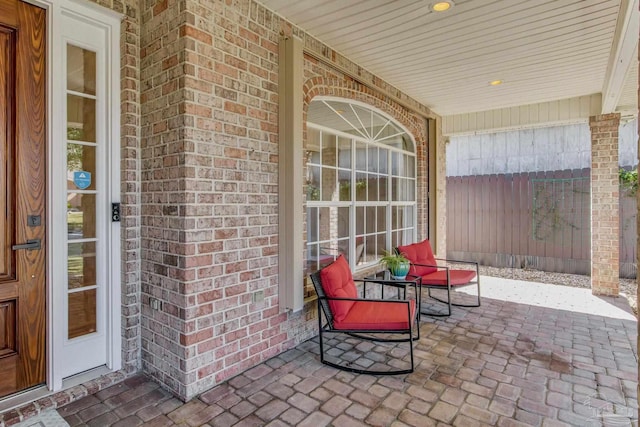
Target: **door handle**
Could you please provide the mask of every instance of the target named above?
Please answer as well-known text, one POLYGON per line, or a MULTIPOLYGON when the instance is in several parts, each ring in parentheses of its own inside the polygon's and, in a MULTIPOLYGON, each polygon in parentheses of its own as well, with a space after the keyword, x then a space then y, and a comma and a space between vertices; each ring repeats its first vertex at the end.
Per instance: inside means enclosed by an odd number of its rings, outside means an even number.
POLYGON ((22 250, 20 249, 32 250, 41 249, 41 240, 39 239, 30 239, 32 240, 27 240, 27 243, 14 245, 12 246, 12 250, 22 250))

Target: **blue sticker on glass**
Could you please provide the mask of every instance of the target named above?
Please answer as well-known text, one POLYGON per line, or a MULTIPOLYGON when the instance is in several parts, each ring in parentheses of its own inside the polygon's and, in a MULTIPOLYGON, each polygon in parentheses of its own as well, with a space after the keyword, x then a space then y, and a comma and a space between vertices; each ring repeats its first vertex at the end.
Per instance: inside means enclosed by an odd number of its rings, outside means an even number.
POLYGON ((76 171, 75 173, 74 171, 73 179, 74 183, 79 189, 83 190, 87 188, 91 185, 91 174, 90 172, 82 171, 76 171))

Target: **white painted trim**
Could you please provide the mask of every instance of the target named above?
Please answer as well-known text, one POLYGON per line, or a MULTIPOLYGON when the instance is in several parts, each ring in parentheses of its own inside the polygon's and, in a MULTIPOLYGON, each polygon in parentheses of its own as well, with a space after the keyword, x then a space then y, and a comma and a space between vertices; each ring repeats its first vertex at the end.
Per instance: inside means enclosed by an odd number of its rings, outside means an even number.
MULTIPOLYGON (((120 22, 124 16, 113 11, 89 2, 78 0, 40 0, 25 0, 30 3, 45 9, 47 13, 47 108, 47 167, 49 175, 47 181, 47 270, 46 286, 47 290, 47 354, 46 358, 47 368, 46 378, 48 390, 57 391, 64 387, 62 379, 54 370, 54 330, 53 315, 55 307, 52 278, 52 273, 55 267, 53 256, 56 230, 55 225, 66 221, 66 218, 54 218, 53 201, 53 184, 50 172, 55 168, 57 156, 52 149, 54 135, 60 135, 63 131, 62 120, 54 120, 58 113, 55 107, 61 92, 59 79, 54 79, 54 70, 62 69, 59 63, 62 59, 62 43, 56 41, 62 31, 60 22, 63 9, 73 10, 77 14, 82 14, 91 19, 105 23, 110 30, 110 50, 111 58, 107 58, 110 65, 107 86, 107 92, 111 95, 108 121, 111 125, 107 130, 107 139, 111 144, 109 167, 112 180, 107 186, 113 202, 120 202, 120 22)), ((110 273, 107 297, 111 305, 111 312, 107 314, 109 340, 107 365, 110 370, 120 370, 122 365, 121 342, 121 258, 120 225, 112 222, 108 239, 111 243, 110 252, 113 261, 110 273)))
POLYGON ((602 105, 601 114, 614 113, 623 90, 628 70, 634 60, 636 60, 636 49, 638 45, 638 35, 640 27, 639 18, 639 0, 621 0, 613 45, 610 54, 602 90, 602 105))
POLYGON ((82 0, 61 0, 61 4, 66 8, 75 12, 80 8, 82 9, 81 13, 86 16, 97 21, 104 21, 105 25, 109 21, 113 21, 108 25, 112 25, 116 21, 120 22, 124 19, 124 15, 111 9, 102 6, 92 1, 82 0))
MULTIPOLYGON (((351 134, 338 130, 311 122, 307 121, 307 127, 321 131, 328 132, 334 135, 345 138, 351 139, 368 144, 369 144, 392 151, 401 153, 409 155, 417 158, 416 152, 384 144, 383 142, 378 142, 370 140, 358 135, 351 134)), ((412 138, 412 142, 415 147, 415 141, 413 141, 413 137, 408 131, 407 134, 412 138)), ((399 123, 393 119, 394 125, 399 123)))
MULTIPOLYGON (((322 101, 332 101, 345 103, 354 105, 373 111, 392 122, 396 126, 402 129, 410 138, 413 145, 413 151, 398 150, 404 152, 411 152, 415 155, 417 155, 417 145, 414 136, 405 125, 391 115, 372 105, 364 102, 353 99, 321 95, 312 98, 311 102, 322 101)), ((354 137, 359 140, 366 142, 370 142, 368 138, 359 137, 355 135, 343 132, 338 130, 325 127, 327 130, 331 130, 331 132, 338 132, 345 135, 350 138, 354 137)), ((324 127, 322 125, 316 124, 307 120, 308 123, 312 123, 315 127, 322 128, 324 127)), ((387 145, 386 147, 391 147, 387 145)))
MULTIPOLYGON (((111 142, 108 159, 111 180, 108 184, 111 203, 121 203, 121 169, 120 165, 121 157, 121 106, 120 102, 121 96, 121 54, 120 47, 121 33, 120 21, 123 16, 114 16, 109 28, 111 45, 109 51, 110 56, 109 60, 110 66, 107 78, 107 92, 111 94, 111 105, 109 106, 107 122, 111 126, 107 128, 107 140, 111 142)), ((106 298, 111 309, 107 314, 107 322, 111 332, 107 347, 108 352, 107 367, 114 371, 122 369, 122 343, 121 322, 122 318, 121 269, 122 260, 121 239, 121 223, 111 221, 109 240, 112 264, 106 298)))
POLYGON ((536 128, 581 123, 587 123, 590 116, 599 115, 602 107, 602 97, 600 93, 591 95, 533 104, 469 113, 456 114, 442 117, 442 136, 453 136, 472 135, 502 131, 536 128))
POLYGON ((303 220, 300 208, 303 204, 303 105, 302 101, 303 65, 302 40, 296 37, 281 37, 279 48, 279 180, 278 188, 279 204, 278 286, 278 300, 280 311, 288 310, 297 312, 303 309, 304 303, 302 282, 303 278, 303 220))

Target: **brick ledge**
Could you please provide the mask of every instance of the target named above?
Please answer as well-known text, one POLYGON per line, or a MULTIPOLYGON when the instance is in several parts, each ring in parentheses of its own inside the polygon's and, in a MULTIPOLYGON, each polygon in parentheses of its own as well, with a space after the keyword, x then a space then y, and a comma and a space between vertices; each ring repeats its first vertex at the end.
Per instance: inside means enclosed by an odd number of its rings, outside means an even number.
POLYGON ((26 420, 37 415, 44 410, 54 409, 58 409, 73 402, 85 397, 96 393, 106 388, 119 383, 139 373, 137 372, 126 373, 124 369, 106 374, 94 379, 73 387, 59 391, 12 409, 0 413, 0 427, 9 427, 26 420))

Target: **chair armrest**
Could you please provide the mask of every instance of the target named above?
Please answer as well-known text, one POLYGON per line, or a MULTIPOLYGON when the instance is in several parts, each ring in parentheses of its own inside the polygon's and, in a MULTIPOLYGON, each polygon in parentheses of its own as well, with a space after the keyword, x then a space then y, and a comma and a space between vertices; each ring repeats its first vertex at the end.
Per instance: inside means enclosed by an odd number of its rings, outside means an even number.
POLYGON ((423 264, 411 263, 412 265, 422 267, 426 267, 440 269, 448 270, 451 269, 447 266, 443 265, 439 265, 435 264, 436 265, 428 264, 423 264))
POLYGON ((343 301, 366 302, 372 302, 390 304, 388 303, 395 304, 400 303, 405 304, 409 306, 411 300, 407 299, 400 300, 400 299, 391 300, 387 299, 378 299, 356 298, 351 298, 329 297, 320 297, 319 300, 336 301, 343 301))
POLYGON ((479 262, 461 260, 445 259, 437 258, 435 259, 440 260, 453 264, 464 265, 475 266, 476 275, 479 277, 480 275, 479 266, 479 262))
POLYGON ((474 265, 478 267, 480 263, 472 261, 458 260, 442 258, 436 258, 436 260, 440 261, 444 261, 450 263, 461 264, 465 264, 474 265))

